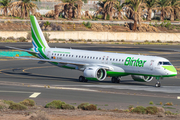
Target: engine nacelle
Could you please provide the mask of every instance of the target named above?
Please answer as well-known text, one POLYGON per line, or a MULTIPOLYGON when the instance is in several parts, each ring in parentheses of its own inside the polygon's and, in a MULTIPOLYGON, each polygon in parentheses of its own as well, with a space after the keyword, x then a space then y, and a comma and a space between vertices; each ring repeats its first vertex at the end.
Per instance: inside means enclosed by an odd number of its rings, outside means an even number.
POLYGON ((106 71, 104 68, 96 67, 89 67, 85 69, 84 72, 84 77, 89 80, 94 80, 103 81, 106 77, 107 76, 106 71))
POLYGON ((134 81, 144 82, 148 82, 152 81, 153 77, 151 76, 145 76, 135 75, 131 75, 134 81))

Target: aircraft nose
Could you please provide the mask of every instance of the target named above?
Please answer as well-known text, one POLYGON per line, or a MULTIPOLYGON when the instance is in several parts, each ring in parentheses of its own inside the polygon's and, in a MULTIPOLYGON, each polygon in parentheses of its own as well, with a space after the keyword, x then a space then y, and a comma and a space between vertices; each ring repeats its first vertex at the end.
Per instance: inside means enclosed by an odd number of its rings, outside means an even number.
POLYGON ((177 75, 177 71, 174 66, 163 66, 163 68, 164 68, 170 72, 171 72, 172 77, 173 76, 176 76, 177 75))

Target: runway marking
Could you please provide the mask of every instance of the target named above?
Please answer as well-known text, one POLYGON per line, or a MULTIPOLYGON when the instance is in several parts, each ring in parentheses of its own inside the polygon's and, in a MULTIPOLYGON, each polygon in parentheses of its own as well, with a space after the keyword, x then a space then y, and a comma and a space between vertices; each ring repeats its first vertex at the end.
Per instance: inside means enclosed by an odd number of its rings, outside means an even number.
POLYGON ((180 96, 177 96, 177 99, 180 99, 180 96))
POLYGON ((29 95, 29 98, 35 98, 42 93, 38 93, 37 92, 33 93, 30 97, 29 95))

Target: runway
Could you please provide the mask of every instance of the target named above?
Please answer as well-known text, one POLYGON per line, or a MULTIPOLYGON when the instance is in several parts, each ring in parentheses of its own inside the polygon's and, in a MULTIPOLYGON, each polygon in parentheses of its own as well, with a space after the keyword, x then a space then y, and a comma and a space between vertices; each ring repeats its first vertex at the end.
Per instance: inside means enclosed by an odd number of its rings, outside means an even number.
MULTIPOLYGON (((83 74, 81 71, 70 70, 53 66, 47 63, 43 64, 37 64, 37 61, 21 60, 3 57, 1 57, 0 62, 0 99, 12 100, 17 102, 21 101, 26 98, 30 98, 35 100, 38 105, 44 105, 48 102, 55 100, 61 100, 76 106, 83 102, 87 102, 95 104, 102 109, 116 109, 114 108, 123 109, 127 109, 129 105, 138 106, 136 105, 149 106, 149 101, 153 101, 155 106, 163 106, 158 104, 161 102, 165 103, 169 102, 173 102, 174 105, 172 107, 174 111, 180 111, 180 79, 179 74, 177 77, 169 78, 165 78, 161 81, 163 86, 160 88, 155 88, 156 79, 148 83, 144 82, 137 82, 132 80, 131 76, 123 77, 121 83, 117 84, 111 82, 109 77, 103 82, 90 81, 86 83, 82 82, 78 82, 78 77, 83 74)), ((140 45, 136 46, 132 45, 103 45, 83 44, 85 45, 77 44, 50 44, 51 47, 62 47, 76 49, 82 49, 102 51, 113 51, 125 53, 137 54, 141 54, 161 56, 169 59, 176 68, 180 68, 180 58, 179 54, 180 48, 179 46, 168 46, 146 45, 140 45)), ((11 46, 23 48, 30 48, 32 44, 28 43, 9 44, 5 43, 0 45, 0 50, 8 50, 3 46, 11 46)))

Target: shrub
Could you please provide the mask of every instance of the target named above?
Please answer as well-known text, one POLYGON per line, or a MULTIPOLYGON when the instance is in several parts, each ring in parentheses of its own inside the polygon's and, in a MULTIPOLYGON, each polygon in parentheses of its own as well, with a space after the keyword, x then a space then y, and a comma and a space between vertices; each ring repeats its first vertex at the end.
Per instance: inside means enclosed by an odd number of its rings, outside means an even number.
POLYGON ((62 107, 60 108, 65 109, 74 110, 75 108, 75 107, 69 104, 62 104, 62 107))
POLYGON ((97 15, 96 18, 99 19, 103 19, 103 15, 97 15))
POLYGON ((85 109, 83 108, 91 104, 87 103, 81 103, 80 106, 79 104, 77 108, 80 109, 85 109))
POLYGON ((142 106, 138 106, 131 111, 132 113, 145 114, 146 113, 146 109, 142 106))
POLYGON ((4 103, 10 105, 14 104, 15 102, 14 101, 4 100, 3 101, 4 103))
POLYGON ((45 108, 52 108, 61 109, 62 105, 66 103, 59 100, 55 100, 51 102, 47 104, 46 104, 45 108))
POLYGON ((34 113, 33 113, 29 119, 32 120, 50 120, 46 113, 47 112, 41 111, 40 112, 34 113))
POLYGON ((170 111, 165 111, 165 114, 167 115, 171 115, 174 114, 170 111))
POLYGON ((78 108, 78 109, 87 110, 97 110, 97 106, 92 104, 87 103, 83 103, 79 105, 78 108))
POLYGON ((0 111, 2 109, 9 108, 9 105, 5 103, 2 101, 0 101, 0 111))
POLYGON ((172 102, 168 102, 164 105, 169 106, 173 106, 173 103, 172 102))
POLYGON ((31 32, 28 32, 27 37, 28 40, 31 40, 32 38, 31 32))
POLYGON ((146 107, 146 113, 149 114, 156 114, 158 112, 158 108, 155 106, 148 106, 150 107, 146 107))
POLYGON ((35 106, 35 101, 31 99, 26 99, 20 102, 20 104, 22 104, 26 106, 35 106))
POLYGON ((153 101, 150 101, 149 104, 152 105, 154 104, 153 101))
POLYGON ((87 106, 86 105, 85 110, 97 110, 97 106, 93 104, 91 104, 87 106))
POLYGON ((26 38, 22 37, 20 37, 19 40, 21 42, 26 42, 26 38))
POLYGON ((28 108, 26 106, 19 103, 14 103, 10 105, 9 108, 9 109, 16 110, 26 110, 28 108))
POLYGON ((87 22, 86 25, 87 28, 91 28, 92 24, 89 22, 87 22))
POLYGON ((110 15, 109 14, 106 16, 106 20, 109 20, 110 19, 110 15))
POLYGON ((16 39, 12 36, 10 37, 9 37, 6 39, 14 40, 16 39))
POLYGON ((73 23, 69 22, 66 24, 70 25, 73 23))

